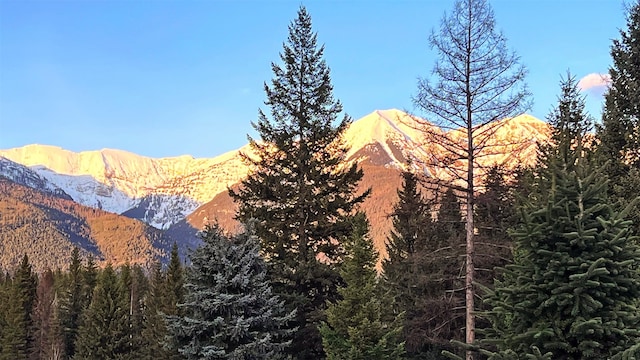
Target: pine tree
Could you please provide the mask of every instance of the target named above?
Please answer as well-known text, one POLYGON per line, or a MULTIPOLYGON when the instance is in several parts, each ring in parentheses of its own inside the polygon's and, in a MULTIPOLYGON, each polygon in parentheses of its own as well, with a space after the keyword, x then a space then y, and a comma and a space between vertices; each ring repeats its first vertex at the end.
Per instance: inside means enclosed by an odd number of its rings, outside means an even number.
POLYGON ((257 219, 256 231, 262 243, 262 248, 269 265, 274 288, 298 314, 295 324, 298 328, 290 353, 300 359, 323 358, 321 340, 317 327, 322 319, 326 301, 336 299, 336 289, 340 281, 334 264, 339 261, 342 251, 337 239, 343 238, 350 230, 349 219, 356 205, 362 202, 369 192, 356 195, 356 187, 363 174, 356 164, 343 167, 347 150, 341 136, 351 121, 346 115, 334 126, 342 109, 341 103, 333 99, 330 72, 323 58, 324 46, 318 47, 316 34, 312 30, 311 18, 306 9, 302 6, 289 28, 289 36, 280 57, 284 65, 272 64, 274 76, 270 85, 265 84, 266 104, 272 109, 270 118, 260 110, 258 122, 253 124, 262 141, 250 139, 252 154, 245 157, 254 170, 237 192, 231 190, 230 194, 239 206, 237 219, 244 223, 252 219, 257 219))
POLYGON ((129 308, 127 299, 123 296, 124 290, 121 286, 121 281, 111 265, 107 264, 100 274, 89 308, 84 312, 82 322, 78 332, 78 336, 75 345, 76 352, 73 359, 92 359, 96 360, 122 358, 128 355, 131 350, 129 344, 129 320, 128 312, 129 308))
POLYGON ((324 348, 327 354, 327 359, 333 360, 344 359, 354 360, 377 359, 402 359, 404 354, 404 345, 401 340, 403 313, 391 317, 390 321, 385 320, 386 304, 380 294, 376 278, 377 274, 375 267, 378 257, 371 240, 368 235, 369 229, 369 224, 364 213, 360 213, 354 217, 354 228, 353 233, 345 244, 347 256, 339 272, 347 285, 338 289, 342 299, 330 304, 327 309, 327 322, 321 326, 320 331, 322 335, 324 348))
POLYGON ((285 312, 283 303, 272 292, 271 287, 266 277, 266 265, 260 256, 258 239, 253 235, 251 225, 245 233, 229 238, 223 235, 217 226, 205 228, 203 239, 203 245, 192 254, 185 285, 186 292, 184 302, 179 304, 182 316, 168 316, 168 326, 179 345, 179 351, 185 359, 276 359, 285 358, 284 352, 290 341, 284 340, 291 330, 283 330, 294 314, 285 312))
POLYGON ((550 116, 549 122, 554 125, 552 143, 542 150, 542 169, 536 176, 536 189, 521 211, 519 225, 513 233, 515 244, 514 264, 506 266, 503 280, 496 283, 496 288, 486 300, 493 310, 487 314, 493 325, 487 342, 497 345, 498 353, 492 356, 496 359, 524 359, 533 356, 559 359, 610 358, 640 342, 640 312, 637 307, 640 294, 640 249, 637 238, 630 236, 630 221, 625 220, 626 213, 613 210, 607 195, 607 177, 590 159, 589 150, 584 147, 585 135, 590 128, 590 120, 584 112, 584 99, 580 97, 574 80, 570 75, 563 83, 558 106, 550 116))

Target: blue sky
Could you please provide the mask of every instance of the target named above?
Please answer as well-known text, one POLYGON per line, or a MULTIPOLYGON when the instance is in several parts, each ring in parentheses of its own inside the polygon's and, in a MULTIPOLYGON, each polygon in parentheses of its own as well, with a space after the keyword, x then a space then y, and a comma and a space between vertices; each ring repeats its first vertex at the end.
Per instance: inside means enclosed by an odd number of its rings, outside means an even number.
MULTIPOLYGON (((301 4, 308 7, 319 42, 326 45, 325 58, 331 69, 335 96, 341 100, 347 113, 357 119, 377 109, 395 108, 413 110, 411 98, 416 92, 417 78, 430 76, 437 55, 429 49, 427 38, 432 29, 437 28, 445 11, 451 11, 453 0, 359 0, 275 1, 265 0, 215 1, 122 0, 118 1, 0 1, 0 148, 5 149, 35 143, 59 146, 74 151, 115 148, 153 157, 175 156, 189 154, 198 157, 212 157, 247 144, 247 134, 255 135, 249 122, 256 120, 259 107, 265 109, 263 83, 272 79, 270 63, 277 60, 287 35, 287 27, 301 4)), ((529 71, 527 81, 535 102, 529 113, 543 119, 556 102, 560 78, 569 70, 579 79, 590 74, 606 73, 611 63, 609 51, 612 39, 619 38, 619 29, 626 27, 623 0, 493 0, 496 22, 529 71)), ((597 90, 586 91, 588 109, 596 118, 600 117, 602 102, 597 90)))

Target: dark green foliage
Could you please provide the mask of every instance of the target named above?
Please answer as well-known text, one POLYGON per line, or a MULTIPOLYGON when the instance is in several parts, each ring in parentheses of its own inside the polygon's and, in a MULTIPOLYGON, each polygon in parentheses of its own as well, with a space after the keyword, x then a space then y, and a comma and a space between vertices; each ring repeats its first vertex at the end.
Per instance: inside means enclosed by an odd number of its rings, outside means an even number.
POLYGON ((166 274, 162 271, 160 262, 154 266, 150 274, 148 290, 145 303, 145 315, 143 323, 142 338, 143 343, 139 351, 140 359, 154 360, 159 358, 166 359, 179 359, 178 347, 174 338, 170 336, 166 322, 166 316, 177 316, 181 315, 177 304, 184 302, 184 280, 183 268, 178 255, 177 244, 174 243, 171 253, 170 259, 166 274))
POLYGON ((84 304, 82 305, 86 308, 91 303, 94 290, 97 284, 97 278, 99 273, 94 257, 90 253, 86 259, 85 265, 81 273, 82 279, 82 295, 84 304))
POLYGON ((460 292, 463 266, 461 255, 463 250, 464 231, 458 198, 451 189, 437 199, 426 202, 418 190, 416 176, 405 172, 402 188, 398 191, 399 199, 392 214, 394 227, 387 246, 389 257, 383 263, 383 285, 386 291, 385 295, 393 302, 393 313, 405 313, 403 337, 407 352, 406 357, 413 359, 437 359, 442 348, 447 347, 450 339, 462 339, 464 297, 460 292), (436 220, 431 219, 432 206, 437 200, 440 204, 436 220))
MULTIPOLYGON (((484 191, 477 195, 475 213, 477 231, 476 256, 476 282, 485 287, 492 287, 493 281, 497 275, 496 268, 501 267, 512 261, 512 253, 511 238, 507 232, 517 224, 516 194, 518 194, 519 188, 526 184, 520 184, 523 175, 522 170, 511 171, 499 166, 493 166, 487 171, 484 181, 484 191)), ((486 324, 478 323, 479 328, 486 324)), ((482 297, 482 291, 477 294, 482 297)))
MULTIPOLYGON (((620 31, 620 39, 613 40, 611 51, 613 63, 609 71, 611 79, 611 86, 605 96, 605 105, 602 121, 602 125, 598 127, 597 135, 599 140, 598 151, 603 161, 607 162, 607 173, 612 183, 609 189, 613 197, 624 207, 628 205, 632 199, 628 194, 638 194, 640 189, 640 2, 636 0, 631 3, 627 15, 627 28, 620 31)), ((640 235, 640 207, 636 207, 630 212, 630 216, 634 223, 634 231, 635 235, 640 235)))
POLYGON ((153 267, 150 273, 149 286, 145 302, 145 314, 142 325, 142 331, 141 335, 142 343, 138 353, 140 360, 171 359, 172 355, 167 345, 168 330, 165 322, 164 305, 167 290, 166 287, 165 275, 162 270, 162 266, 158 261, 153 267))
POLYGON ((402 172, 403 179, 402 188, 398 190, 398 200, 391 214, 393 227, 386 246, 388 258, 383 261, 382 266, 383 270, 381 284, 385 291, 384 295, 392 305, 389 310, 392 317, 404 313, 404 320, 402 337, 405 344, 408 358, 418 358, 423 351, 428 340, 424 334, 426 329, 423 315, 429 305, 425 295, 429 275, 424 270, 425 254, 429 251, 435 232, 431 214, 431 206, 425 200, 419 190, 417 177, 411 172, 402 172))
POLYGON ((131 266, 127 264, 120 268, 119 281, 119 287, 121 290, 121 294, 126 304, 126 309, 128 313, 127 322, 127 332, 125 335, 128 339, 127 347, 131 351, 123 358, 137 359, 140 357, 137 353, 143 342, 141 335, 143 324, 143 317, 144 305, 143 300, 148 288, 148 281, 140 266, 138 264, 131 266))
POLYGON ((237 219, 244 223, 252 219, 257 219, 256 230, 262 244, 262 249, 268 260, 275 291, 283 296, 289 306, 297 311, 296 326, 300 327, 296 333, 291 353, 300 359, 323 358, 320 336, 317 327, 322 319, 326 300, 336 300, 336 288, 340 281, 334 265, 341 258, 342 250, 337 240, 346 237, 350 231, 349 219, 356 205, 362 202, 368 193, 356 195, 356 187, 363 174, 356 165, 342 167, 347 150, 341 136, 351 120, 345 115, 335 126, 343 106, 333 98, 330 71, 323 58, 324 47, 317 45, 316 35, 312 30, 311 18, 303 6, 289 27, 289 36, 280 55, 283 65, 272 63, 274 77, 269 85, 265 84, 266 103, 270 108, 271 117, 260 111, 258 121, 253 124, 263 141, 250 140, 253 154, 244 157, 253 167, 253 172, 242 184, 238 192, 231 190, 230 194, 239 206, 237 219))
POLYGON ((543 150, 542 170, 537 174, 535 191, 521 210, 519 225, 513 233, 515 241, 514 264, 506 266, 502 280, 497 282, 495 289, 486 300, 493 310, 487 314, 493 326, 487 338, 499 349, 494 359, 542 358, 563 359, 606 359, 635 345, 640 339, 640 312, 637 307, 640 294, 640 249, 636 238, 630 235, 630 221, 625 220, 626 212, 613 211, 607 193, 607 180, 602 170, 589 160, 589 153, 584 147, 584 137, 589 127, 589 119, 584 113, 584 103, 577 90, 573 78, 569 76, 563 83, 558 107, 549 118, 554 127, 552 144, 543 150), (538 356, 533 353, 536 347, 539 351, 538 356))
POLYGON ((132 351, 129 342, 129 303, 125 297, 126 290, 121 287, 122 283, 109 263, 99 276, 90 307, 84 312, 82 324, 79 329, 75 346, 76 351, 73 359, 93 359, 97 360, 106 359, 124 358, 132 351))
POLYGON ((607 169, 614 180, 626 174, 630 167, 636 168, 640 167, 640 2, 636 0, 632 4, 627 15, 627 29, 620 31, 620 39, 613 40, 611 51, 613 63, 609 71, 611 79, 611 86, 605 96, 605 106, 602 126, 597 133, 601 142, 599 149, 605 158, 612 161, 607 169))
POLYGON ((223 235, 218 227, 206 227, 203 237, 203 245, 192 254, 185 285, 186 292, 184 302, 179 304, 182 316, 168 316, 168 327, 178 343, 180 353, 187 359, 275 359, 284 358, 284 351, 290 342, 286 340, 292 330, 285 330, 286 325, 293 317, 294 313, 287 313, 282 302, 273 294, 266 276, 267 267, 259 254, 259 241, 250 231, 230 238, 223 235))
POLYGON ((24 255, 20 264, 13 277, 8 293, 5 317, 5 324, 0 341, 2 349, 0 355, 0 359, 5 360, 20 360, 27 359, 29 354, 29 350, 33 340, 33 323, 31 316, 36 299, 37 277, 32 271, 27 255, 24 255))
POLYGON ((389 321, 385 320, 385 314, 388 310, 386 300, 381 298, 377 283, 375 266, 378 256, 368 235, 369 229, 369 224, 364 213, 360 213, 354 217, 354 232, 344 244, 347 256, 339 272, 347 285, 338 289, 342 299, 330 304, 327 309, 327 322, 321 326, 320 331, 322 335, 324 348, 328 359, 348 359, 352 360, 381 359, 403 359, 404 345, 401 341, 403 314, 391 316, 389 321))
POLYGON ((83 281, 83 275, 81 261, 79 254, 79 250, 76 246, 72 252, 71 261, 68 272, 66 276, 65 286, 61 294, 60 301, 60 319, 63 331, 64 353, 71 358, 75 353, 75 343, 77 336, 82 312, 89 303, 86 299, 86 291, 85 286, 86 282, 83 281))
POLYGON ((406 260, 423 249, 430 235, 432 222, 431 211, 431 207, 425 200, 418 189, 418 182, 415 174, 407 171, 402 172, 403 181, 402 188, 397 191, 399 199, 390 215, 392 219, 393 228, 386 245, 388 257, 383 263, 383 269, 386 276, 389 280, 395 282, 395 280, 391 280, 391 276, 400 275, 406 270, 402 269, 395 269, 405 260, 406 260))
POLYGON ((174 242, 170 256, 170 261, 166 273, 166 291, 162 310, 165 315, 179 315, 179 311, 177 304, 182 302, 184 297, 184 270, 179 257, 177 244, 174 242))
POLYGON ((464 340, 465 319, 464 308, 465 303, 464 294, 465 269, 464 264, 465 225, 462 218, 460 200, 454 191, 450 188, 440 197, 437 219, 434 225, 434 233, 423 257, 423 272, 428 275, 426 282, 422 317, 425 321, 423 334, 433 346, 448 348, 450 339, 464 340))

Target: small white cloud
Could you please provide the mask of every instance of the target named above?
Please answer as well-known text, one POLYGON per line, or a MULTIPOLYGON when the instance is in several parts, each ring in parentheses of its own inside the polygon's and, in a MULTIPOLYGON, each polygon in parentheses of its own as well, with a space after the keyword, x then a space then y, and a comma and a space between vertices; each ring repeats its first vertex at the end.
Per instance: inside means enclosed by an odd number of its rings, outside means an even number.
POLYGON ((586 91, 594 95, 601 96, 606 92, 611 83, 611 78, 608 73, 604 74, 596 73, 590 73, 579 80, 578 84, 578 88, 582 91, 586 91))

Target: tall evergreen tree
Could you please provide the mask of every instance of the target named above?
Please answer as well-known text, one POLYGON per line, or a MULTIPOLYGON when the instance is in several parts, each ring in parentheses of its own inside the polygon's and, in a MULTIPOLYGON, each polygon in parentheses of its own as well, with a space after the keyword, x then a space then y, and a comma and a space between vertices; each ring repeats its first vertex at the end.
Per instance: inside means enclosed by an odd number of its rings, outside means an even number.
POLYGON ((602 126, 597 133, 601 142, 600 149, 606 157, 612 161, 609 171, 615 178, 622 176, 632 167, 640 168, 640 1, 636 0, 628 9, 627 20, 627 29, 620 31, 621 38, 613 40, 611 51, 613 63, 609 71, 611 85, 605 96, 605 105, 602 126))
POLYGON ((118 285, 120 289, 120 294, 126 304, 127 318, 127 330, 125 336, 127 339, 127 353, 121 357, 128 359, 137 359, 141 356, 138 352, 143 342, 141 335, 142 331, 143 313, 144 306, 143 301, 148 286, 147 279, 140 266, 136 264, 132 266, 127 263, 119 269, 118 285))
POLYGON ((83 280, 83 273, 79 250, 76 246, 72 251, 70 263, 60 300, 60 319, 62 327, 64 343, 64 352, 68 357, 72 357, 75 353, 75 340, 76 342, 82 312, 88 304, 86 301, 85 284, 83 280))
POLYGON ((425 335, 426 327, 425 315, 429 306, 425 298, 425 291, 429 276, 424 270, 425 261, 429 260, 426 255, 433 243, 435 232, 435 226, 431 213, 431 204, 426 201, 418 188, 418 180, 415 174, 408 172, 402 172, 403 180, 402 187, 397 191, 398 199, 391 215, 393 227, 386 245, 388 256, 382 263, 382 285, 385 290, 385 296, 392 299, 392 317, 404 313, 403 338, 408 358, 420 358, 428 341, 425 335))
MULTIPOLYGON (((598 127, 597 135, 599 140, 598 150, 602 159, 607 162, 607 173, 611 181, 610 191, 615 200, 619 200, 623 207, 629 204, 631 200, 627 194, 640 192, 640 16, 640 1, 635 0, 630 3, 627 15, 627 28, 620 31, 620 39, 614 40, 611 48, 612 64, 609 70, 611 85, 605 96, 605 105, 602 117, 602 125, 598 127)), ((635 224, 634 230, 635 234, 640 234, 640 207, 636 207, 630 214, 635 224)))
POLYGON ((194 252, 191 257, 192 264, 187 273, 185 301, 179 305, 182 316, 169 316, 169 329, 178 342, 180 352, 185 359, 276 359, 285 358, 284 350, 291 343, 285 339, 292 330, 285 330, 286 324, 292 319, 294 314, 286 312, 282 301, 272 293, 271 287, 266 277, 267 268, 259 253, 259 243, 250 226, 247 232, 228 239, 217 226, 206 228, 203 237, 203 245, 194 252))
POLYGON ((322 325, 320 329, 323 339, 324 348, 327 354, 327 359, 363 360, 386 359, 402 359, 404 354, 404 345, 401 340, 403 314, 395 314, 387 321, 384 313, 388 310, 384 299, 380 295, 376 277, 377 273, 375 267, 378 257, 371 240, 368 235, 369 229, 369 223, 364 213, 359 213, 354 219, 354 228, 353 233, 345 244, 347 256, 339 272, 347 285, 338 289, 342 299, 330 304, 327 309, 327 322, 322 325))
POLYGON ((154 264, 150 273, 149 286, 149 290, 145 299, 145 315, 143 319, 141 336, 142 342, 138 356, 140 360, 171 359, 174 354, 171 353, 167 339, 169 335, 165 320, 164 307, 167 290, 166 287, 165 275, 162 270, 162 266, 160 262, 154 264))
POLYGON ((129 344, 129 329, 128 312, 129 308, 127 299, 123 296, 124 290, 121 286, 118 276, 111 265, 107 264, 100 274, 89 308, 83 313, 83 317, 76 342, 74 359, 90 359, 101 360, 123 358, 130 354, 131 350, 129 344))
POLYGON ((167 268, 165 280, 166 282, 166 293, 164 297, 164 303, 162 308, 162 312, 167 315, 179 315, 179 311, 177 304, 182 302, 184 297, 184 270, 179 257, 177 244, 174 242, 170 256, 169 264, 167 268))
POLYGON ((585 134, 590 129, 589 118, 584 112, 584 100, 579 95, 574 79, 570 76, 563 83, 558 106, 550 116, 549 122, 554 125, 552 143, 542 150, 542 169, 536 177, 536 189, 521 211, 519 225, 513 233, 515 240, 515 253, 514 264, 506 266, 503 280, 498 283, 486 302, 493 308, 488 314, 493 326, 488 339, 497 346, 498 352, 492 355, 495 359, 553 358, 560 359, 610 358, 628 349, 640 341, 640 315, 638 299, 640 295, 640 249, 637 238, 630 236, 630 222, 625 219, 626 213, 613 210, 608 199, 606 175, 590 159, 585 144, 585 134))
POLYGON ((407 269, 403 269, 406 260, 410 259, 418 250, 424 246, 428 239, 430 234, 430 224, 432 223, 431 208, 422 195, 418 188, 418 180, 415 174, 405 170, 402 174, 403 180, 402 187, 397 190, 398 200, 390 216, 392 220, 393 227, 387 242, 386 247, 388 258, 382 263, 385 276, 389 281, 396 282, 401 281, 391 279, 396 276, 403 276, 407 269))
POLYGON ((94 258, 93 254, 89 254, 85 260, 85 264, 81 271, 82 286, 81 287, 82 306, 85 308, 88 307, 92 300, 93 293, 96 286, 99 272, 97 265, 94 258))
POLYGON ((306 9, 302 6, 289 27, 289 35, 280 57, 284 65, 272 64, 274 76, 270 85, 265 84, 266 104, 272 109, 270 118, 260 110, 258 122, 253 124, 263 141, 250 139, 252 154, 245 157, 254 170, 237 192, 231 189, 230 194, 239 206, 237 219, 244 223, 252 219, 257 219, 256 230, 269 265, 274 288, 297 312, 296 326, 298 327, 290 354, 302 359, 323 358, 321 339, 317 327, 322 319, 326 301, 336 299, 336 289, 340 280, 334 264, 339 261, 342 252, 338 241, 350 232, 349 218, 356 207, 369 193, 356 194, 356 187, 363 174, 355 164, 343 168, 343 163, 347 150, 341 136, 351 121, 346 115, 334 126, 342 109, 341 103, 333 98, 330 71, 323 58, 324 47, 317 45, 316 35, 312 30, 311 18, 306 9))
MULTIPOLYGON (((530 95, 523 81, 527 73, 518 56, 507 48, 505 37, 496 29, 494 14, 488 0, 456 0, 453 6, 453 12, 444 16, 438 33, 432 32, 429 43, 439 54, 433 72, 434 81, 420 80, 418 95, 413 99, 416 106, 427 113, 427 117, 443 128, 459 130, 460 137, 454 140, 428 125, 423 127, 428 141, 436 142, 445 149, 442 156, 434 156, 434 165, 443 169, 457 179, 465 198, 466 242, 465 280, 466 332, 466 343, 471 344, 475 338, 475 235, 476 228, 474 222, 476 187, 480 166, 477 160, 491 152, 489 142, 503 122, 497 121, 518 115, 529 107, 526 99, 530 95)), ((473 353, 467 352, 467 360, 473 359, 473 353)))

